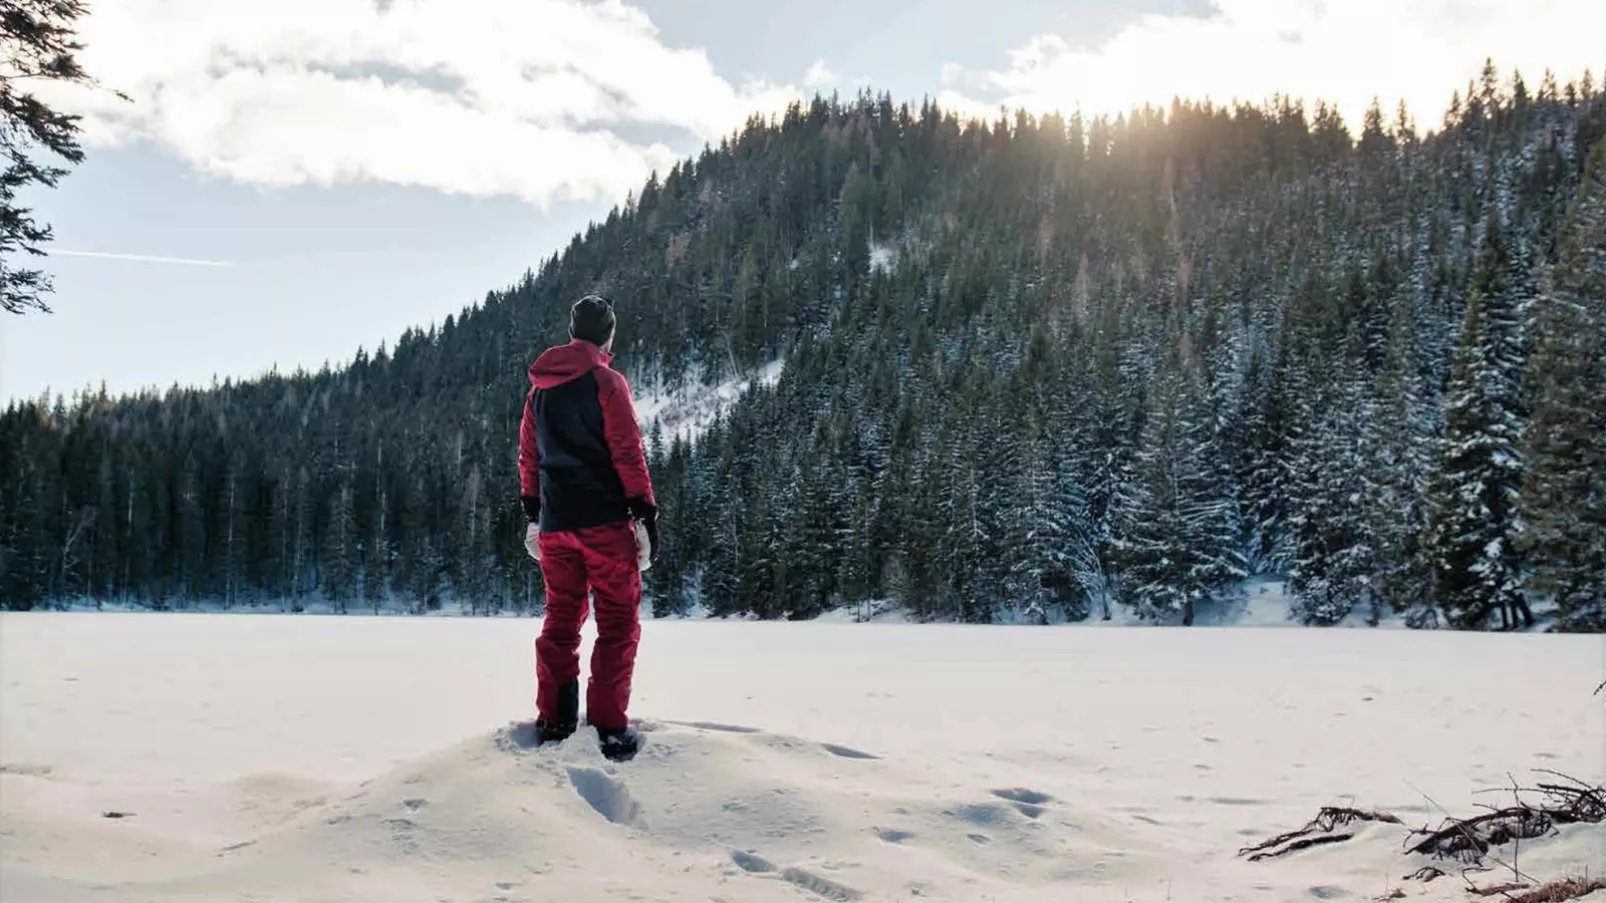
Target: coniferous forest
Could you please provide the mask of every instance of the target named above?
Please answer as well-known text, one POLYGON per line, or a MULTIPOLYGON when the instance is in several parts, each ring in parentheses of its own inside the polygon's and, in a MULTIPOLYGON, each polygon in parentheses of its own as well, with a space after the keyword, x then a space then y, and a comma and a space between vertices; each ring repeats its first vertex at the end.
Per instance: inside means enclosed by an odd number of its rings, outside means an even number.
POLYGON ((119 397, 95 390, 10 406, 0 418, 0 605, 14 609, 88 603, 170 609, 207 605, 427 612, 449 604, 477 612, 540 610, 539 569, 524 555, 515 461, 527 366, 544 346, 566 340, 567 305, 589 290, 610 296, 621 314, 616 363, 640 396, 729 380, 784 360, 779 380, 755 386, 694 438, 647 430, 665 547, 647 586, 655 610, 807 618, 844 603, 896 599, 922 617, 978 622, 1101 619, 1118 612, 1161 623, 1191 623, 1196 607, 1222 602, 1254 574, 1286 577, 1295 618, 1314 625, 1397 616, 1416 627, 1523 628, 1541 614, 1563 630, 1606 631, 1606 93, 1592 80, 1532 85, 1491 65, 1454 98, 1443 121, 1421 129, 1407 110, 1371 110, 1355 129, 1328 106, 1289 98, 1230 106, 1185 101, 1111 118, 1014 114, 985 123, 875 95, 802 101, 664 173, 506 290, 340 367, 119 397))

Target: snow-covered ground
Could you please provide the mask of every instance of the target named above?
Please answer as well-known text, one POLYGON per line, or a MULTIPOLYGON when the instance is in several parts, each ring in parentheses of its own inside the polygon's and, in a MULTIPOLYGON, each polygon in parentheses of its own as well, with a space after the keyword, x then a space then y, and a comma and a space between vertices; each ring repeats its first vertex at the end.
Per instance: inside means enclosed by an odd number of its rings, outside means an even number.
MULTIPOLYGON (((509 724, 530 716, 534 621, 127 614, 0 614, 0 900, 773 901, 779 900, 1130 901, 1376 899, 1399 887, 1410 899, 1469 900, 1457 867, 1430 885, 1401 879, 1424 863, 1402 854, 1399 826, 1365 826, 1355 840, 1253 865, 1234 855, 1241 846, 1301 826, 1328 803, 1388 809, 1414 825, 1438 820, 1437 804, 1469 814, 1492 790, 1545 768, 1606 781, 1606 700, 1590 694, 1606 670, 1606 637, 1432 632, 1210 629, 1087 630, 834 623, 649 622, 644 628, 633 712, 653 729, 636 762, 608 765, 583 733, 558 749, 527 749, 509 724)), ((1543 878, 1602 873, 1606 828, 1585 825, 1521 845, 1521 870, 1543 878)), ((1485 886, 1510 877, 1471 875, 1485 886)))
POLYGON ((750 376, 710 385, 699 383, 674 391, 648 391, 635 400, 637 418, 644 435, 650 435, 655 423, 662 428, 664 440, 668 442, 676 438, 691 441, 705 432, 718 416, 725 412, 754 385, 772 386, 779 380, 784 369, 784 360, 776 360, 763 366, 750 376))

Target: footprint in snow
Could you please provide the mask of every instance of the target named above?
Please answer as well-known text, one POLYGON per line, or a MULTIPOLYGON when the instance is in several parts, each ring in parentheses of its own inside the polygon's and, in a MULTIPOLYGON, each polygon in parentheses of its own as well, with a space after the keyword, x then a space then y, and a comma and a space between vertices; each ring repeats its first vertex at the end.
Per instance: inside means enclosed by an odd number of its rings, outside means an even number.
POLYGON ((844 746, 826 743, 821 745, 826 752, 837 757, 860 760, 879 760, 879 756, 844 746))
POLYGON ((790 866, 781 872, 781 879, 811 893, 839 903, 849 903, 860 898, 860 892, 854 889, 804 870, 790 866))
POLYGON ((579 795, 599 814, 611 823, 628 825, 638 821, 640 814, 640 807, 631 797, 628 790, 620 781, 594 768, 570 767, 568 773, 571 784, 579 795))
POLYGON ((53 774, 52 766, 42 764, 26 763, 5 763, 0 765, 0 774, 20 775, 34 777, 47 777, 53 774))
POLYGON ((948 810, 944 810, 944 814, 957 818, 973 826, 982 827, 996 826, 1005 823, 1006 817, 1003 807, 991 804, 969 804, 948 810))
POLYGON ((511 751, 515 749, 525 750, 537 748, 537 738, 534 722, 522 722, 510 725, 498 734, 496 741, 499 748, 505 751, 511 751))
POLYGON ((857 890, 800 868, 790 867, 780 869, 773 863, 756 854, 738 849, 730 852, 732 862, 746 873, 757 876, 776 877, 810 893, 838 903, 851 903, 863 895, 857 890))
POLYGON ((742 870, 750 874, 765 874, 772 873, 777 869, 771 862, 755 854, 741 850, 732 850, 730 855, 733 863, 742 870))
POLYGON ((878 828, 875 832, 880 839, 888 843, 899 844, 909 839, 913 836, 910 832, 896 829, 878 828))
POLYGON ((1027 817, 1035 820, 1041 817, 1046 810, 1045 804, 1055 801, 1053 797, 1046 793, 1025 788, 1004 788, 992 790, 994 796, 1014 803, 1017 810, 1027 817))
POLYGON ((1053 797, 1046 793, 1025 788, 1005 788, 992 790, 993 795, 1012 802, 1039 805, 1055 801, 1053 797))
POLYGON ((753 734, 760 733, 759 729, 751 727, 711 722, 670 722, 694 729, 717 732, 745 734, 753 734))

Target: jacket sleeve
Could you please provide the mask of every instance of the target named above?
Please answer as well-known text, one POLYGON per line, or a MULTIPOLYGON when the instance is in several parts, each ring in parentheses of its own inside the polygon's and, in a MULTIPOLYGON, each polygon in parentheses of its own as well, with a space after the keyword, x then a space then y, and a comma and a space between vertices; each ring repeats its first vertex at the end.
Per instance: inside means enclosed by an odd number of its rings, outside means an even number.
POLYGON ((533 404, 534 388, 533 385, 527 394, 521 421, 518 456, 518 465, 521 497, 539 500, 540 496, 539 481, 539 452, 533 414, 533 404))
POLYGON ((656 504, 646 461, 644 447, 635 413, 629 385, 624 376, 615 371, 604 369, 599 372, 599 391, 605 437, 614 466, 619 475, 628 499, 639 499, 651 504, 656 504))

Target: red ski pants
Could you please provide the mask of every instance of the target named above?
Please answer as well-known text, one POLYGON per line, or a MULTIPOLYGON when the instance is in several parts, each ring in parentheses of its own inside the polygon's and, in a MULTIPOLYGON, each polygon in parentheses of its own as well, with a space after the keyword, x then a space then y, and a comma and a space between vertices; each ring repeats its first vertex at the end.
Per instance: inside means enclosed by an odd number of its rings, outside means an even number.
POLYGON ((588 613, 588 595, 593 595, 598 637, 594 644, 586 696, 587 721, 601 731, 618 731, 628 727, 627 710, 640 631, 639 614, 642 587, 635 536, 629 521, 570 532, 542 533, 539 538, 540 563, 546 588, 546 607, 543 627, 536 644, 538 717, 550 721, 566 720, 575 714, 559 712, 561 687, 578 680, 580 631, 588 613))

